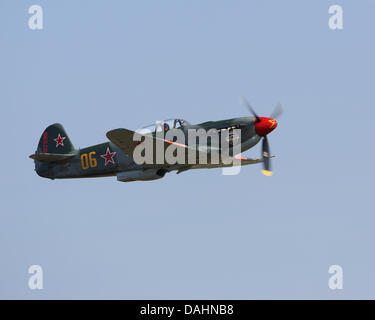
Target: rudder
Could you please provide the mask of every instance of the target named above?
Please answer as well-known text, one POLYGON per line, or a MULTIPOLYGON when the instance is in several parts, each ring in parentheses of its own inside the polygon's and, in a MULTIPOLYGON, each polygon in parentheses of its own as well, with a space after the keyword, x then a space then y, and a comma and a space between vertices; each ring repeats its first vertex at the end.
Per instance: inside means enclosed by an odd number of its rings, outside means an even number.
POLYGON ((74 153, 74 147, 69 138, 63 126, 59 123, 55 123, 47 127, 40 138, 36 153, 37 154, 70 154, 74 153))
POLYGON ((54 163, 67 160, 75 156, 77 152, 71 142, 65 130, 61 124, 56 123, 47 127, 42 134, 35 154, 28 156, 35 161, 35 169, 38 175, 43 177, 48 178, 54 179, 54 172, 53 174, 54 163))

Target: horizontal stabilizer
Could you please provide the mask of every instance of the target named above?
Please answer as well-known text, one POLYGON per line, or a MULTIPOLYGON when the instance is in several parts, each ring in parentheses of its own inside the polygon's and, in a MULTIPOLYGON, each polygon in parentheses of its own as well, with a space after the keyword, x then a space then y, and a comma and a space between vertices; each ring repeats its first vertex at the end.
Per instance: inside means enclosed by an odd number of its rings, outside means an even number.
POLYGON ((71 158, 75 156, 75 154, 60 154, 42 153, 36 153, 29 156, 32 159, 43 162, 54 162, 63 161, 71 158))

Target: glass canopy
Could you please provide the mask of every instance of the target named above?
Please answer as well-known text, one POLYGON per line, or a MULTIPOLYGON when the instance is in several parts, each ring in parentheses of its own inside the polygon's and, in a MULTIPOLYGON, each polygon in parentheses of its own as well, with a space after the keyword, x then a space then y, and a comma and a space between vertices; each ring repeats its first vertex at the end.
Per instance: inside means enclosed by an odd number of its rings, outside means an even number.
POLYGON ((136 130, 140 133, 155 132, 165 131, 174 128, 178 129, 182 126, 189 125, 189 122, 183 119, 179 118, 171 118, 173 119, 168 119, 160 121, 156 121, 155 124, 149 125, 144 127, 139 130, 136 130))

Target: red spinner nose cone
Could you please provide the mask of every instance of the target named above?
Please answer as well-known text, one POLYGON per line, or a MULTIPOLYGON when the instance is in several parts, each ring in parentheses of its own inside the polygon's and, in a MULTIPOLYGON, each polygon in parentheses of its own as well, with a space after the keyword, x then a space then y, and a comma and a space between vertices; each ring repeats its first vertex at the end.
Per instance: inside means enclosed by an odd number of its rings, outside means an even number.
POLYGON ((272 131, 277 127, 277 121, 271 118, 263 117, 259 117, 260 121, 254 120, 256 121, 255 125, 255 129, 256 133, 260 136, 264 136, 268 134, 272 131))

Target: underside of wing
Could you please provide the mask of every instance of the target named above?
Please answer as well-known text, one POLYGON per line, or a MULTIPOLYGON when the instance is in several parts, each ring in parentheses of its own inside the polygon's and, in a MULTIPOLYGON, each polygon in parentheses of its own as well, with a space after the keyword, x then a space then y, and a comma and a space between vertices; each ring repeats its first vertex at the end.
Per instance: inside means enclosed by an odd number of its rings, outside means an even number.
POLYGON ((178 171, 177 173, 192 169, 200 169, 219 168, 249 165, 253 164, 262 163, 263 159, 261 158, 257 159, 253 159, 242 157, 236 157, 231 159, 233 160, 231 161, 227 161, 230 163, 226 163, 220 162, 216 164, 211 163, 203 164, 194 164, 183 166, 177 169, 178 171))

